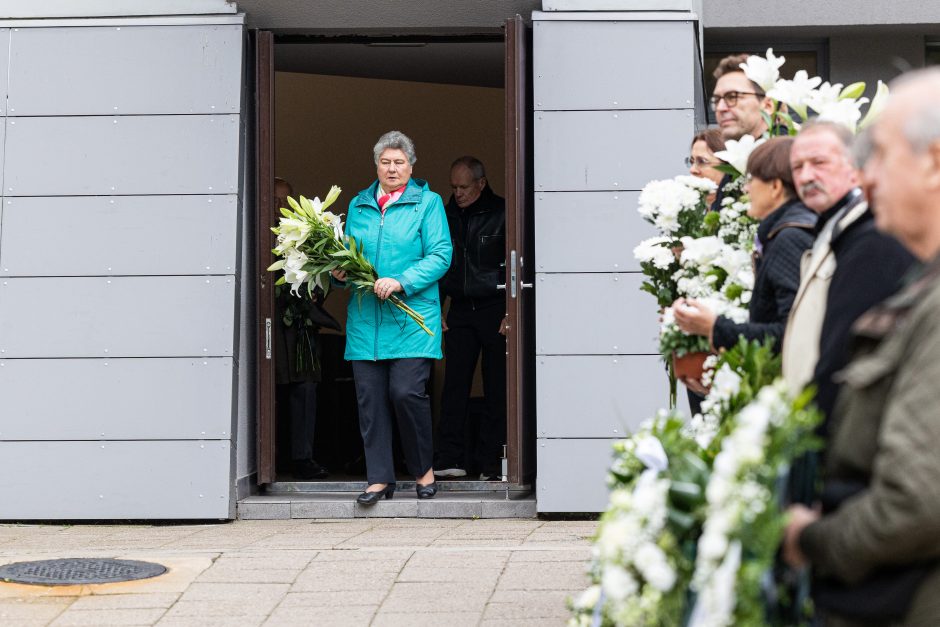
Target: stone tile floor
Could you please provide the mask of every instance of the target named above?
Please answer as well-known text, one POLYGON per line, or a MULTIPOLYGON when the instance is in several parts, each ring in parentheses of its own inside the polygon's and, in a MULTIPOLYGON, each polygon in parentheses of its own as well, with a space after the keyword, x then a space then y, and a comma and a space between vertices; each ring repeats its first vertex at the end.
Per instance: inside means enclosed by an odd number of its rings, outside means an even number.
POLYGON ((123 525, 36 525, 0 524, 0 563, 63 557, 112 557, 156 561, 168 566, 168 574, 149 580, 99 586, 42 587, 0 583, 0 623, 3 627, 141 625, 211 627, 218 626, 395 626, 564 625, 568 613, 564 602, 587 586, 586 569, 596 523, 588 521, 405 519, 293 520, 245 520, 214 524, 123 525))

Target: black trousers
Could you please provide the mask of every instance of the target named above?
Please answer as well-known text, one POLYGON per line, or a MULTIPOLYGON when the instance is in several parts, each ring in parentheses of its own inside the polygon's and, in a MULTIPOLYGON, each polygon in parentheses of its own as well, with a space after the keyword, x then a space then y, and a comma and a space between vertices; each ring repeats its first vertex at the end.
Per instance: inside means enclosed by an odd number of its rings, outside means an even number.
POLYGON ((482 351, 482 373, 486 413, 481 419, 473 463, 479 471, 489 474, 498 474, 503 445, 506 441, 506 339, 498 331, 505 312, 505 304, 501 301, 477 309, 467 302, 453 301, 447 317, 448 331, 444 334, 445 370, 440 420, 438 427, 438 443, 435 468, 466 468, 468 464, 464 458, 468 404, 477 361, 482 351))
POLYGON ((374 361, 352 361, 358 401, 360 429, 365 451, 367 480, 369 484, 395 482, 393 451, 393 414, 396 418, 408 472, 419 479, 432 467, 433 447, 430 399, 426 390, 432 360, 423 358, 409 358, 374 361))
POLYGON ((281 394, 282 399, 286 398, 289 417, 290 433, 290 455, 292 461, 313 460, 313 446, 317 412, 317 382, 298 382, 278 385, 278 390, 281 394))

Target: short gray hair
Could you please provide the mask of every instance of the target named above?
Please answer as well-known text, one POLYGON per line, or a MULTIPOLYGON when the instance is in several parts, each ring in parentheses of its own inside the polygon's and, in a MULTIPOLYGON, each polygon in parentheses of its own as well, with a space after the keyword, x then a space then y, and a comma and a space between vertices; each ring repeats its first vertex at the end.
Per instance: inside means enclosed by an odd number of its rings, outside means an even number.
POLYGON ((397 130, 392 130, 382 135, 378 140, 373 149, 375 163, 377 166, 381 155, 385 150, 392 149, 402 150, 408 160, 410 165, 414 165, 416 158, 414 143, 409 137, 397 130))
POLYGON ((871 157, 874 149, 872 134, 872 127, 868 126, 860 131, 856 136, 851 151, 852 155, 857 169, 863 169, 871 157))
POLYGON ((803 135, 811 132, 820 131, 827 131, 831 133, 839 140, 843 147, 845 155, 848 161, 854 165, 857 163, 857 159, 852 150, 855 142, 855 136, 851 129, 843 124, 837 122, 826 120, 822 120, 817 117, 812 117, 802 124, 798 135, 803 135))
POLYGON ((474 180, 480 180, 486 176, 484 165, 480 160, 472 156, 467 155, 458 158, 452 163, 451 170, 461 165, 467 167, 471 172, 474 180))
MULTIPOLYGON (((915 152, 923 152, 940 139, 940 105, 937 101, 930 98, 921 98, 918 105, 909 115, 903 126, 903 134, 915 152)), ((890 85, 892 92, 900 87, 904 87, 911 83, 932 83, 934 93, 940 92, 940 68, 927 68, 906 73, 894 80, 890 85)))

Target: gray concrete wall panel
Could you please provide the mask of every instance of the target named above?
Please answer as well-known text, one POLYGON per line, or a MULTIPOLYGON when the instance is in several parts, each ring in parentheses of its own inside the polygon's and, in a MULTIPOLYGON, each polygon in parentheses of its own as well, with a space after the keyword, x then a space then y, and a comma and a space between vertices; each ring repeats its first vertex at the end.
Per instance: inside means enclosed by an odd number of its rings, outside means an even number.
POLYGON ((568 191, 639 190, 652 179, 671 178, 680 170, 682 156, 687 153, 690 140, 694 133, 694 114, 692 109, 682 110, 606 111, 558 111, 536 112, 534 121, 535 191, 568 191))
POLYGON ((662 360, 658 355, 608 355, 604 356, 541 356, 537 358, 538 419, 537 436, 541 438, 619 438, 633 432, 642 422, 652 417, 659 409, 668 405, 668 382, 662 360))
MULTIPOLYGON (((238 113, 240 105, 242 26, 169 27, 165 26, 117 27, 72 27, 48 29, 16 28, 12 36, 9 116, 166 114, 205 114, 238 113)), ((4 57, 8 49, 0 40, 4 57)))
POLYGON ((238 192, 239 116, 235 115, 195 116, 62 117, 10 118, 7 125, 4 196, 126 195, 145 194, 232 194, 238 192))
POLYGON ((13 278, 0 280, 0 358, 233 356, 235 286, 233 277, 77 277, 73 278, 13 278))
POLYGON ((563 355, 650 354, 656 353, 655 340, 658 334, 658 324, 656 308, 652 298, 639 291, 643 276, 638 273, 624 273, 584 274, 537 274, 538 306, 536 311, 537 355, 563 355))
POLYGON ((689 73, 690 61, 695 56, 695 41, 689 37, 690 22, 569 22, 535 21, 533 94, 536 110, 685 109, 693 109, 693 76, 689 73))
POLYGON ((237 219, 237 195, 189 196, 41 197, 7 198, 3 200, 3 229, 0 233, 0 276, 189 275, 235 273, 237 219), (37 241, 56 254, 37 255, 37 241))
POLYGON ((31 519, 209 519, 232 517, 230 470, 231 446, 229 441, 199 441, 39 442, 0 442, 0 520, 31 519))
POLYGON ((642 240, 657 235, 655 228, 641 218, 637 210, 638 192, 553 192, 536 194, 537 211, 535 222, 535 236, 538 243, 537 272, 639 272, 640 266, 633 256, 633 247, 642 240))
POLYGON ((539 512, 600 512, 606 510, 609 492, 606 483, 606 475, 613 458, 612 446, 614 439, 541 439, 537 439, 537 508, 539 512))
POLYGON ((940 23, 940 4, 918 0, 895 0, 889 3, 881 2, 860 2, 856 0, 829 0, 822 2, 811 0, 797 0, 786 3, 756 3, 751 0, 704 0, 703 5, 703 19, 705 28, 770 27, 778 29, 782 27, 805 26, 873 25, 880 26, 891 24, 923 24, 932 25, 940 23))
POLYGON ((7 410, 0 413, 0 440, 107 440, 230 439, 231 432, 233 364, 232 358, 150 359, 0 359, 0 399, 7 410), (55 392, 50 394, 50 381, 55 392))
POLYGON ((10 62, 10 45, 11 29, 3 27, 0 31, 0 115, 7 115, 7 102, 10 62))

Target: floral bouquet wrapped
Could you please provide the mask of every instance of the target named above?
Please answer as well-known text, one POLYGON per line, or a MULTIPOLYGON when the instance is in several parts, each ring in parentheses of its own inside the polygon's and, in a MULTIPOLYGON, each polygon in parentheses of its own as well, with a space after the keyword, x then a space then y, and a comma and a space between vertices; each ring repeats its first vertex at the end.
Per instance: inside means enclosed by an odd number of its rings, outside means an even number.
POLYGON ((704 234, 707 228, 705 218, 708 208, 707 197, 716 190, 715 184, 709 180, 690 176, 678 176, 673 179, 652 181, 644 187, 639 198, 639 213, 647 221, 655 226, 662 235, 642 241, 634 250, 634 256, 640 263, 645 279, 640 289, 654 295, 661 309, 668 307, 677 297, 677 287, 674 275, 680 269, 678 255, 682 237, 696 237, 704 234))
POLYGON ((767 624, 773 609, 767 588, 783 526, 784 477, 789 464, 799 455, 819 445, 813 432, 821 416, 809 407, 812 391, 794 398, 779 379, 780 361, 768 344, 741 340, 736 347, 712 359, 708 373, 712 389, 702 405, 705 412, 687 423, 680 413, 662 410, 628 438, 614 444, 615 458, 607 480, 611 488, 610 506, 600 520, 590 573, 594 584, 572 602, 572 625, 760 625, 767 624))
MULTIPOLYGON (((736 322, 745 322, 748 318, 748 309, 754 282, 754 278, 749 247, 741 248, 727 243, 716 234, 695 239, 687 237, 681 239, 682 249, 679 262, 680 268, 673 276, 676 281, 677 296, 696 298, 719 315, 727 317, 736 322)), ((672 355, 681 356, 691 353, 709 351, 709 343, 707 338, 700 336, 690 336, 681 331, 676 324, 671 306, 664 311, 660 333, 659 344, 660 352, 666 357, 672 355)), ((752 225, 732 217, 733 221, 728 224, 727 237, 735 241, 754 231, 752 225), (738 231, 742 231, 746 234, 742 237, 738 231)))
MULTIPOLYGON (((276 285, 291 283, 291 293, 297 295, 305 285, 309 296, 312 296, 314 288, 319 286, 324 292, 328 290, 330 272, 334 270, 346 271, 346 282, 355 289, 359 298, 374 289, 375 281, 379 278, 373 266, 364 255, 354 238, 343 233, 343 218, 326 210, 335 202, 341 191, 339 187, 333 186, 323 202, 316 198, 310 200, 300 195, 299 201, 287 197, 291 209, 281 208, 282 217, 277 227, 273 227, 272 231, 277 234, 277 244, 273 251, 280 259, 269 267, 269 271, 284 270, 284 275, 277 280, 276 285)), ((410 317, 429 335, 434 335, 433 331, 425 324, 423 316, 404 303, 397 295, 390 295, 387 301, 410 317)))
POLYGON ((573 617, 569 624, 576 626, 599 625, 678 625, 685 611, 687 591, 693 571, 695 542, 701 523, 696 513, 703 510, 707 465, 701 460, 701 451, 696 442, 684 433, 682 415, 663 411, 639 429, 633 436, 616 444, 618 455, 609 477, 612 489, 610 506, 601 519, 593 552, 591 575, 594 584, 572 602, 573 617))
POLYGON ((743 625, 761 625, 773 623, 768 611, 775 594, 771 575, 777 551, 783 536, 785 518, 782 506, 786 481, 780 481, 797 455, 819 448, 820 442, 813 432, 823 417, 811 404, 812 389, 794 397, 782 379, 760 389, 754 400, 736 414, 715 458, 706 490, 707 507, 704 525, 698 542, 692 588, 698 594, 688 623, 692 627, 743 625))

